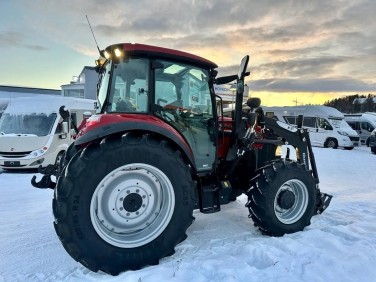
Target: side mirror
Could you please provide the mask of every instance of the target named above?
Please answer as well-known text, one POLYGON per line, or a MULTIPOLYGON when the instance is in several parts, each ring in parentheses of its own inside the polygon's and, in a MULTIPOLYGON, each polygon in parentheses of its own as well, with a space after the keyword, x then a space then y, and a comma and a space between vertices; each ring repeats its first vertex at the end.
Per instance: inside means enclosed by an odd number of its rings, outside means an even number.
POLYGON ((68 122, 64 121, 60 123, 61 127, 61 130, 59 135, 59 139, 66 139, 68 135, 68 130, 69 130, 68 126, 69 128, 68 122))
POLYGON ((253 97, 248 99, 246 104, 252 109, 250 110, 252 110, 259 107, 261 104, 261 99, 257 97, 253 97))
POLYGON ((68 122, 62 122, 62 134, 68 134, 69 130, 69 127, 68 122))

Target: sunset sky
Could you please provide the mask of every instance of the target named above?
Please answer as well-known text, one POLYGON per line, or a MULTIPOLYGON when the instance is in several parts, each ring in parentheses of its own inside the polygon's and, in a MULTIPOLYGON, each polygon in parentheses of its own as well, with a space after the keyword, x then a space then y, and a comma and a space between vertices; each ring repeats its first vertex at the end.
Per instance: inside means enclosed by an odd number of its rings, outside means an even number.
POLYGON ((262 98, 264 105, 320 104, 333 98, 353 94, 376 94, 376 0, 243 0, 224 1, 188 0, 175 1, 169 0, 129 0, 125 1, 71 0, 58 1, 44 0, 3 0, 0 7, 0 50, 2 54, 0 73, 0 85, 7 85, 57 89, 63 84, 69 83, 74 75, 78 75, 84 66, 92 66, 99 55, 85 17, 88 15, 100 48, 119 42, 128 42, 149 44, 191 52, 216 62, 219 66, 219 75, 236 74, 243 55, 250 54, 249 67, 251 74, 246 81, 250 88, 250 95, 262 98))

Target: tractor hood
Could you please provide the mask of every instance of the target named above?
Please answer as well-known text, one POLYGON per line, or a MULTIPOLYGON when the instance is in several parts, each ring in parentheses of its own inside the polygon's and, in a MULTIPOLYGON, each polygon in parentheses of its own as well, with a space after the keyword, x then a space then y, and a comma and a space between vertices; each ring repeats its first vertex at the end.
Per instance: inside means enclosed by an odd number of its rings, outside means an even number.
POLYGON ((2 152, 20 152, 33 151, 44 147, 48 141, 49 137, 48 135, 46 136, 38 137, 37 135, 21 134, 5 134, 0 136, 0 147, 2 152))

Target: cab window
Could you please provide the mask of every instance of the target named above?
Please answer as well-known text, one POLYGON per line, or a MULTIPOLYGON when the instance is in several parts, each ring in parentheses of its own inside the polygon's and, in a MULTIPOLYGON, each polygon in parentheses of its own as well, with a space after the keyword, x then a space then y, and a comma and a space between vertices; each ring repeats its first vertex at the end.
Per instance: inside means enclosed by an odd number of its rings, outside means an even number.
POLYGON ((147 112, 148 82, 148 78, 149 60, 147 59, 128 58, 117 62, 113 62, 114 66, 113 65, 110 93, 106 111, 109 113, 113 112, 118 113, 128 113, 147 112))
POLYGON ((158 64, 164 67, 155 69, 155 89, 154 106, 156 115, 171 125, 183 135, 189 144, 194 154, 197 168, 200 171, 210 170, 214 165, 216 151, 215 142, 216 126, 213 116, 213 103, 209 88, 208 77, 208 71, 191 65, 180 63, 165 61, 158 61, 158 64))

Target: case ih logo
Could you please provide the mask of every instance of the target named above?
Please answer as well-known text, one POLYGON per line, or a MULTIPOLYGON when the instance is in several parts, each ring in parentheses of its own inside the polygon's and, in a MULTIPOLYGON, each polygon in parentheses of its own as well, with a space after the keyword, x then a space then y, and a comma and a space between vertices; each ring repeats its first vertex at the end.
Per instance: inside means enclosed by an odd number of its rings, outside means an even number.
POLYGON ((14 148, 11 148, 12 153, 14 150, 14 148))

